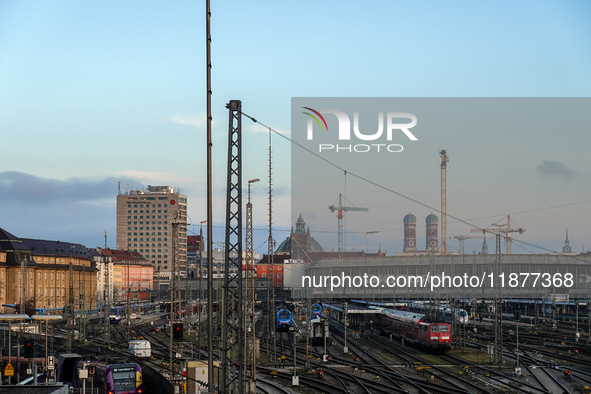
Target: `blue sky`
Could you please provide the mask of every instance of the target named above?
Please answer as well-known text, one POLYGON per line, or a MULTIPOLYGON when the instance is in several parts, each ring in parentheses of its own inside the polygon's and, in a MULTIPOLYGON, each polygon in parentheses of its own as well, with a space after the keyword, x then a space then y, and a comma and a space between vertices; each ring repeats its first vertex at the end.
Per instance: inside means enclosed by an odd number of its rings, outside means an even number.
MULTIPOLYGON (((205 219, 205 1, 145 2, 0 1, 0 131, 3 143, 0 155, 0 227, 23 237, 61 239, 93 246, 102 245, 104 228, 110 230, 110 246, 114 246, 116 181, 132 186, 166 184, 181 188, 189 197, 189 215, 194 223, 205 219)), ((245 112, 278 129, 290 133, 290 97, 589 97, 591 92, 591 6, 588 2, 506 1, 486 3, 463 1, 404 2, 400 1, 342 2, 212 1, 213 111, 214 118, 215 190, 214 216, 217 226, 223 225, 227 126, 226 101, 242 99, 245 112)), ((588 131, 577 131, 560 149, 550 150, 545 161, 558 163, 536 170, 543 162, 514 141, 505 141, 516 167, 533 169, 519 177, 508 177, 502 187, 512 190, 516 203, 528 195, 530 177, 543 177, 549 189, 560 189, 564 193, 549 193, 551 198, 527 197, 530 206, 552 206, 589 199, 589 162, 580 142, 588 140, 588 131)), ((264 181, 254 186, 255 225, 262 228, 266 222, 267 133, 260 127, 244 121, 244 179, 260 178, 264 181)), ((591 244, 588 213, 591 206, 582 204, 574 212, 554 210, 534 221, 536 228, 546 231, 528 240, 556 250, 562 244, 564 227, 570 227, 573 244, 591 244)), ((293 221, 290 212, 290 144, 274 137, 276 227, 288 230, 293 221)), ((487 174, 483 167, 469 163, 456 164, 464 169, 462 182, 487 174)), ((406 193, 420 198, 419 174, 402 187, 406 193)), ((453 149, 472 149, 450 135, 447 148, 453 161, 453 149)), ((385 233, 383 238, 375 236, 374 242, 398 244, 385 233)), ((266 237, 263 231, 255 233, 255 246, 262 245, 266 237)), ((550 136, 542 135, 530 144, 544 146, 550 136)), ((224 239, 221 228, 213 241, 224 239)), ((287 235, 284 231, 275 237, 280 241, 287 235)), ((529 227, 525 216, 520 226, 529 227)))

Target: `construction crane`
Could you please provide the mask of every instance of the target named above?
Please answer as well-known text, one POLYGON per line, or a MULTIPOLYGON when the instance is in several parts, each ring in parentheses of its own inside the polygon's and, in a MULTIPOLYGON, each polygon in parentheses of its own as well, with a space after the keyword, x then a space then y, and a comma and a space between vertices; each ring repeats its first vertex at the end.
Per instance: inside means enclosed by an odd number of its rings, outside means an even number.
POLYGON ((440 164, 441 172, 441 251, 442 255, 447 255, 447 212, 446 189, 446 171, 447 163, 449 159, 446 154, 446 150, 440 150, 441 160, 441 166, 440 164))
POLYGON ((469 239, 479 239, 486 238, 483 236, 470 236, 461 235, 457 236, 450 236, 449 239, 458 239, 459 241, 459 254, 463 255, 464 253, 464 240, 469 239))
POLYGON ((338 211, 338 253, 339 257, 342 257, 343 249, 343 211, 362 211, 366 212, 370 209, 366 208, 352 207, 343 206, 342 201, 343 197, 342 194, 339 194, 338 206, 333 205, 329 206, 330 212, 338 211))
POLYGON ((511 224, 510 215, 508 215, 506 224, 504 225, 492 224, 500 227, 496 229, 471 229, 470 232, 473 233, 478 233, 482 232, 484 234, 485 232, 492 233, 497 233, 506 234, 506 254, 511 254, 511 233, 516 232, 520 234, 524 233, 526 229, 522 228, 511 229, 511 224))

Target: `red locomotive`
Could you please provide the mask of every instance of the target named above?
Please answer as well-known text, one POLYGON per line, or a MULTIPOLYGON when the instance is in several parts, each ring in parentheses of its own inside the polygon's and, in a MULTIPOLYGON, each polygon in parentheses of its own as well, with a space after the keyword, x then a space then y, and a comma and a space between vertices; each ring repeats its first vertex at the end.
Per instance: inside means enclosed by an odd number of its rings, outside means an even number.
POLYGON ((385 309, 380 311, 377 317, 377 327, 387 334, 391 334, 398 339, 403 338, 408 342, 417 346, 433 352, 445 352, 451 349, 451 335, 450 324, 442 322, 428 322, 426 315, 413 312, 404 311, 389 309, 385 309))

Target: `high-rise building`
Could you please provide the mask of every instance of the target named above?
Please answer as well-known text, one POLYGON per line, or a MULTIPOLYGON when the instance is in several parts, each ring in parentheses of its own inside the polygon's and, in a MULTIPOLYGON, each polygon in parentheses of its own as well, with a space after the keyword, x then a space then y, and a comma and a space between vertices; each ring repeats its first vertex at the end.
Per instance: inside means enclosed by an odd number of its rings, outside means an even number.
POLYGON ((146 258, 153 266, 155 281, 159 278, 169 277, 173 267, 174 245, 174 224, 178 223, 177 262, 180 275, 184 277, 186 273, 187 251, 187 198, 178 191, 169 186, 148 186, 145 190, 126 190, 123 195, 120 190, 117 196, 117 249, 138 252, 146 258))

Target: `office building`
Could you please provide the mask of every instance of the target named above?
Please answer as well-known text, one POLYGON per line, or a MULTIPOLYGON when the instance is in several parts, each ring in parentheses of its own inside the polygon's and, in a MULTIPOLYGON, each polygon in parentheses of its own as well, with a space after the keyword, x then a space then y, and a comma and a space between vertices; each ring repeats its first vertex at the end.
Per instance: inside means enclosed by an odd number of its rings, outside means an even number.
MULTIPOLYGON (((154 268, 154 279, 168 282, 173 266, 173 259, 175 255, 175 247, 174 236, 175 226, 178 226, 178 238, 176 248, 176 258, 179 274, 184 277, 186 273, 187 249, 187 198, 178 191, 169 186, 149 186, 145 189, 139 190, 126 190, 124 194, 119 190, 117 197, 117 249, 138 252, 148 260, 154 268)), ((154 283, 155 287, 159 283, 154 283)))

